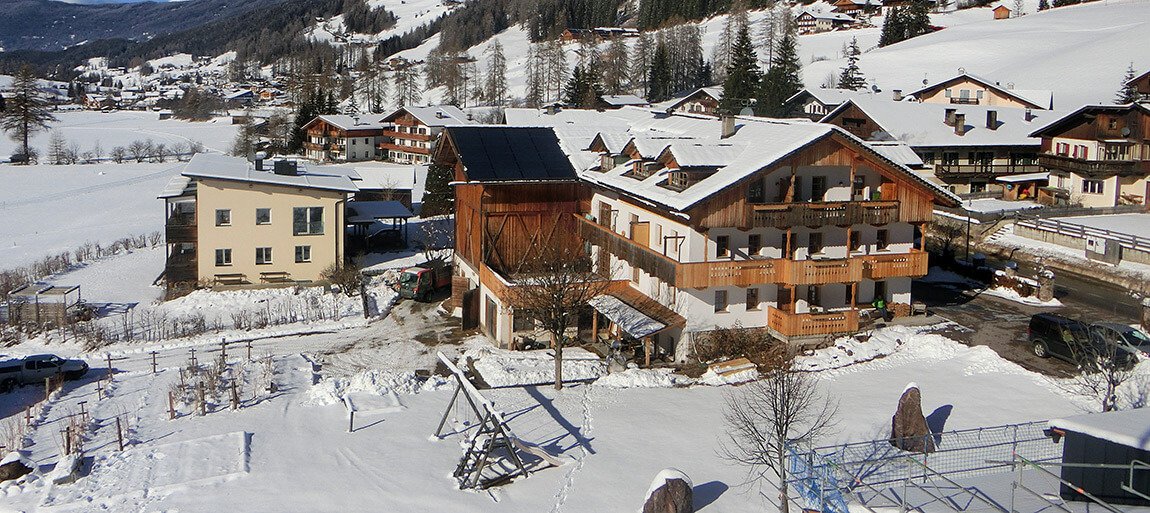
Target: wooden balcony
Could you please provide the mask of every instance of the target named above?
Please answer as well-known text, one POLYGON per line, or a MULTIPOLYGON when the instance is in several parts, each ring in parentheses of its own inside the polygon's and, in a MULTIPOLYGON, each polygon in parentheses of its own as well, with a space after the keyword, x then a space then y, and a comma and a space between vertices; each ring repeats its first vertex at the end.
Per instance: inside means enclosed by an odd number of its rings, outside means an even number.
POLYGON ((815 228, 827 226, 839 226, 844 227, 857 224, 883 225, 898 221, 899 217, 899 205, 897 201, 851 201, 849 202, 820 202, 806 203, 760 204, 752 205, 752 226, 785 229, 796 227, 804 227, 815 228))
POLYGON ((776 282, 792 285, 817 285, 833 283, 849 283, 861 281, 863 274, 863 261, 857 257, 849 259, 809 260, 791 260, 787 259, 779 260, 783 265, 776 282))
POLYGON ((934 167, 936 174, 949 176, 956 175, 979 176, 990 176, 1020 174, 1042 172, 1042 167, 1037 164, 935 164, 934 167))
POLYGON ((909 253, 895 254, 878 254, 861 257, 863 264, 863 277, 872 280, 879 280, 894 277, 921 277, 927 274, 929 266, 929 255, 925 251, 915 250, 909 253))
POLYGON ((1058 155, 1044 153, 1039 155, 1039 165, 1044 168, 1057 170, 1087 176, 1109 176, 1114 175, 1127 176, 1139 174, 1150 173, 1150 161, 1122 160, 1088 160, 1058 155))
POLYGON ((949 100, 951 104, 968 105, 979 105, 979 99, 970 97, 951 97, 949 100))
POLYGON ((197 238, 197 233, 195 215, 190 214, 172 214, 167 220, 165 228, 166 243, 196 242, 197 238))
POLYGON ((165 271, 166 278, 169 283, 188 281, 194 281, 198 279, 197 258, 195 252, 187 252, 183 253, 176 253, 169 256, 166 262, 165 271))
POLYGON ((858 311, 853 309, 839 312, 798 314, 785 312, 776 308, 770 308, 768 312, 768 326, 783 335, 789 337, 813 336, 857 332, 859 328, 858 311))
POLYGON ((669 285, 679 287, 678 277, 679 273, 678 268, 681 264, 675 260, 668 257, 643 244, 636 243, 582 216, 574 215, 579 222, 576 224, 578 233, 582 240, 599 247, 600 251, 605 251, 661 280, 669 285))
POLYGON ((750 260, 738 260, 676 264, 676 286, 682 288, 702 288, 720 286, 731 286, 744 288, 754 285, 778 282, 780 272, 783 268, 780 260, 772 259, 754 259, 750 260))
POLYGON ((383 136, 395 139, 422 141, 431 141, 434 137, 429 134, 421 134, 402 132, 391 130, 383 130, 383 136))
POLYGON ((410 146, 394 144, 395 143, 379 143, 378 148, 382 150, 391 150, 423 155, 430 155, 431 151, 429 148, 421 148, 410 146))

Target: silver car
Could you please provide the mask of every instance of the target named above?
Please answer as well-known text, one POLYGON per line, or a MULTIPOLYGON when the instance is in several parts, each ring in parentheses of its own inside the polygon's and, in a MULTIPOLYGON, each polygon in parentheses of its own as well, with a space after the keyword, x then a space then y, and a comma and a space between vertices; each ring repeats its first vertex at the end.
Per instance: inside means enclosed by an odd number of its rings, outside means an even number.
POLYGON ((69 360, 50 354, 42 354, 7 360, 0 362, 0 392, 9 392, 17 386, 21 386, 29 384, 42 384, 46 378, 51 378, 59 376, 66 380, 78 379, 88 372, 89 367, 87 363, 81 360, 69 360))

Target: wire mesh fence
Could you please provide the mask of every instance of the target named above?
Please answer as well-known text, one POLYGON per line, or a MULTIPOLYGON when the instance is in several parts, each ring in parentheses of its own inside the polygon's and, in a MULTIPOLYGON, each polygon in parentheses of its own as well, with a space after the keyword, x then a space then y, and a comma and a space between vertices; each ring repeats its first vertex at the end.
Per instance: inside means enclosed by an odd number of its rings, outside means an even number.
POLYGON ((1043 433, 1047 422, 1032 422, 932 434, 925 437, 886 439, 806 449, 791 447, 788 482, 804 506, 814 510, 830 512, 846 512, 848 499, 863 500, 867 497, 882 497, 884 489, 908 483, 944 482, 984 475, 1010 473, 1015 455, 1037 462, 1060 461, 1063 445, 1055 443, 1043 433), (915 451, 903 450, 898 447, 915 447, 915 451))

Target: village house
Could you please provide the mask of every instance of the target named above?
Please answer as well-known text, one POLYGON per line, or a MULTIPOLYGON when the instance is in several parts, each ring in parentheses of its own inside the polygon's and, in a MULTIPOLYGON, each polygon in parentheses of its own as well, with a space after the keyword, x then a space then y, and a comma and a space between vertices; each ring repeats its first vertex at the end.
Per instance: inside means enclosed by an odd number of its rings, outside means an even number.
POLYGON ((1148 71, 1126 83, 1127 85, 1132 86, 1138 96, 1137 101, 1141 103, 1150 103, 1150 71, 1148 71))
POLYGON ((450 128, 436 159, 457 169, 457 259, 467 283, 455 290, 463 302, 472 301, 475 321, 501 345, 511 346, 518 334, 530 331, 531 319, 521 320, 504 298, 515 285, 514 263, 540 241, 565 240, 552 235, 576 233, 594 264, 612 277, 608 292, 594 303, 601 313, 581 325, 580 335, 597 338, 612 329, 625 338, 647 341, 658 356, 680 360, 688 356, 691 340, 718 328, 740 327, 766 330, 779 339, 801 344, 860 329, 859 310, 881 296, 901 315, 910 311, 910 279, 926 274, 927 256, 921 245, 935 202, 955 206, 959 199, 877 152, 847 132, 831 125, 748 118, 713 120, 628 108, 608 113, 628 119, 628 129, 607 121, 589 143, 585 132, 572 131, 562 116, 553 116, 555 128, 490 127, 450 128), (526 142, 504 144, 495 151, 478 151, 496 140, 530 132, 531 151, 526 142), (475 169, 493 169, 502 181, 493 185, 491 175, 477 176, 475 169), (492 192, 495 187, 527 188, 510 194, 492 192), (494 154, 510 164, 483 163, 494 154), (625 319, 616 315, 622 307, 631 313, 625 319))
POLYGON ((359 190, 349 178, 341 175, 310 173, 302 163, 286 160, 249 162, 245 159, 201 152, 190 160, 181 174, 172 179, 158 198, 165 199, 167 257, 164 277, 169 291, 188 290, 201 286, 255 286, 318 281, 323 270, 334 263, 343 263, 345 256, 345 209, 349 195, 359 190))
POLYGON ((878 14, 881 10, 884 3, 880 0, 837 0, 834 4, 834 12, 844 14, 856 19, 862 16, 868 16, 878 14))
POLYGON ((828 113, 849 99, 861 96, 872 97, 870 89, 857 90, 822 88, 810 88, 802 90, 788 98, 784 104, 788 117, 804 117, 814 121, 820 120, 828 113))
POLYGON ((798 33, 803 34, 821 33, 851 26, 858 22, 851 16, 843 13, 833 12, 827 13, 809 10, 805 10, 795 17, 795 23, 798 33))
POLYGON ((308 159, 318 162, 348 162, 372 160, 379 156, 377 148, 385 138, 385 123, 372 116, 320 115, 307 123, 303 128, 306 134, 304 145, 304 153, 308 159))
POLYGON ((1011 17, 1012 10, 1008 7, 1004 5, 998 5, 992 9, 993 16, 994 20, 1007 19, 1011 17))
POLYGON ((1004 87, 998 82, 975 76, 961 70, 958 75, 934 84, 928 85, 906 94, 908 98, 912 97, 920 102, 960 105, 975 105, 1008 108, 1053 109, 1053 93, 1048 90, 1016 90, 1011 82, 1004 87))
POLYGON ((1034 111, 970 105, 933 104, 879 100, 872 96, 851 98, 826 115, 822 122, 836 125, 867 141, 899 141, 908 145, 921 159, 924 166, 932 170, 936 178, 953 192, 962 194, 1001 189, 1011 199, 1035 199, 1037 185, 1044 185, 1045 177, 1037 161, 1040 145, 1039 139, 1030 135, 1034 128, 1054 118, 1050 111, 1034 111), (1022 182, 1006 178, 1019 176, 1033 179, 1022 182), (1018 191, 1019 186, 1027 190, 1018 191))
POLYGON ((438 137, 444 127, 474 123, 469 116, 457 107, 449 105, 441 106, 411 106, 403 107, 383 118, 382 122, 388 125, 382 134, 385 139, 377 144, 384 159, 395 162, 424 164, 429 162, 438 137))
POLYGON ((1038 164, 1051 175, 1050 186, 1041 192, 1040 201, 1050 204, 1066 203, 1092 207, 1108 207, 1131 204, 1150 206, 1150 106, 1143 104, 1124 105, 1086 105, 1034 131, 1031 136, 1041 138, 1041 152, 1038 157, 1038 164))
POLYGON ((722 96, 723 88, 720 86, 712 86, 710 87, 702 87, 683 97, 671 100, 662 104, 668 112, 674 112, 688 114, 693 114, 711 116, 718 116, 719 103, 722 96))

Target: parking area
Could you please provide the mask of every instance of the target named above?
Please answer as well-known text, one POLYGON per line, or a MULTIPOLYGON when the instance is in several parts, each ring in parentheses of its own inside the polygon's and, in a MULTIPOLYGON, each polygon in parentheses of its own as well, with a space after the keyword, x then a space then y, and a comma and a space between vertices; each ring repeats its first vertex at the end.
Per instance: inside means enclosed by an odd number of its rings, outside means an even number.
POLYGON ((925 303, 932 312, 966 328, 947 331, 946 336, 970 345, 985 345, 996 351, 999 355, 1020 365, 1026 369, 1057 377, 1071 376, 1075 371, 1075 366, 1056 358, 1039 358, 1032 353, 1027 338, 1027 328, 1031 315, 1042 312, 1056 312, 1062 315, 1088 322, 1107 321, 1129 324, 1137 321, 1125 315, 1094 304, 1091 297, 1072 289, 1058 289, 1058 297, 1065 306, 1054 308, 1029 306, 981 293, 981 289, 950 283, 931 283, 915 281, 913 294, 916 299, 925 303))

